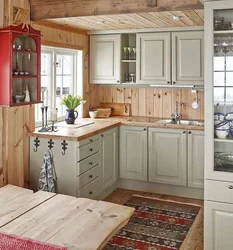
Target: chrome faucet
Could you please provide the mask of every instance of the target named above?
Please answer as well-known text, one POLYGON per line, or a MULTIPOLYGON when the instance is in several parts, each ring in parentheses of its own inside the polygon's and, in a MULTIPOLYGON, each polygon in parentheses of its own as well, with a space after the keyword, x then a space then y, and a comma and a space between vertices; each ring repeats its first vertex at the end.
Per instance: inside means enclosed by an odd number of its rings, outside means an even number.
POLYGON ((178 124, 179 124, 180 119, 181 117, 181 113, 179 113, 179 107, 178 109, 179 105, 182 107, 184 107, 184 103, 182 102, 180 103, 176 101, 175 106, 175 114, 174 112, 171 116, 171 120, 172 118, 173 123, 178 124))

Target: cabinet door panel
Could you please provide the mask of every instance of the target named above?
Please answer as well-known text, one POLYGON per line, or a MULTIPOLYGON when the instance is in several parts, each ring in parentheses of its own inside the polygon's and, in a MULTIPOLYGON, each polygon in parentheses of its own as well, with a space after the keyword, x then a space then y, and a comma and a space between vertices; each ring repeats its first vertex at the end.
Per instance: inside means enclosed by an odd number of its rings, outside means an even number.
POLYGON ((120 129, 120 177, 123 178, 138 180, 142 180, 147 181, 147 131, 142 127, 122 126, 120 129))
POLYGON ((186 134, 183 134, 183 130, 177 130, 157 129, 149 128, 149 181, 153 182, 186 186, 186 134))
POLYGON ((173 60, 172 69, 172 78, 175 83, 180 84, 204 84, 204 31, 195 31, 197 32, 191 31, 193 32, 176 32, 172 33, 172 56, 173 54, 172 62, 173 60))
POLYGON ((106 190, 110 186, 115 183, 118 177, 118 128, 114 128, 101 134, 100 139, 101 137, 101 187, 102 191, 106 190))
POLYGON ((120 50, 121 42, 120 35, 97 35, 95 36, 91 36, 90 41, 90 83, 105 84, 115 84, 119 83, 120 79, 120 50))
POLYGON ((188 138, 188 185, 189 187, 202 188, 204 187, 204 132, 202 131, 189 131, 188 138))
POLYGON ((152 33, 148 34, 147 33, 143 34, 138 34, 137 37, 138 50, 137 56, 138 54, 137 67, 137 83, 144 84, 157 84, 155 83, 163 84, 167 84, 167 81, 170 81, 170 33, 152 33))
POLYGON ((222 250, 220 249, 228 250, 232 250, 233 242, 232 231, 233 233, 233 204, 219 203, 207 201, 205 203, 205 211, 204 215, 205 221, 204 225, 205 227, 204 233, 205 237, 204 245, 204 249, 217 250, 222 250))

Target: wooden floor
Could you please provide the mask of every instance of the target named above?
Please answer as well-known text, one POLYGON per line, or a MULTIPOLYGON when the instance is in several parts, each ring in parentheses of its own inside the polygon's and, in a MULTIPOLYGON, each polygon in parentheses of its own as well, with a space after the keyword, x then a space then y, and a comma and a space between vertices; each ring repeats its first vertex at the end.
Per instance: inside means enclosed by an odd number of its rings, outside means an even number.
POLYGON ((183 250, 203 250, 203 202, 202 200, 173 196, 143 192, 121 189, 116 189, 115 191, 108 196, 105 200, 111 202, 119 204, 123 204, 130 199, 133 194, 135 194, 163 199, 165 199, 183 202, 188 203, 197 204, 202 206, 199 213, 196 218, 187 236, 180 249, 183 250))

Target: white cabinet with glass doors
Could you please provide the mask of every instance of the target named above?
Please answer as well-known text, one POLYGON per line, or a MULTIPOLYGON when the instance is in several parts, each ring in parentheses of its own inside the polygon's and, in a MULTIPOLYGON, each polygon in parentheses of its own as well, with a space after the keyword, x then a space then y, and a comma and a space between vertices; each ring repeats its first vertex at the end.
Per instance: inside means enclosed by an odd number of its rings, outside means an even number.
POLYGON ((210 250, 224 249, 225 250, 231 250, 233 241, 231 236, 233 232, 232 223, 233 225, 233 202, 232 198, 233 180, 233 138, 232 134, 233 106, 233 2, 230 0, 224 1, 205 2, 205 122, 205 206, 204 229, 204 241, 205 249, 210 250))

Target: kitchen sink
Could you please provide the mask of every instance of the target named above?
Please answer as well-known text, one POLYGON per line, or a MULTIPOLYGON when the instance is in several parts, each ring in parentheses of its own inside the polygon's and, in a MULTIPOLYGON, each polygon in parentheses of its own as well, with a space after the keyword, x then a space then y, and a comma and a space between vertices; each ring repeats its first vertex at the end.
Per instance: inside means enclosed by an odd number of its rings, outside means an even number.
POLYGON ((173 124, 188 125, 199 126, 203 126, 204 124, 205 123, 201 121, 185 120, 177 120, 176 122, 170 119, 166 119, 168 120, 159 120, 155 123, 162 124, 173 124))

